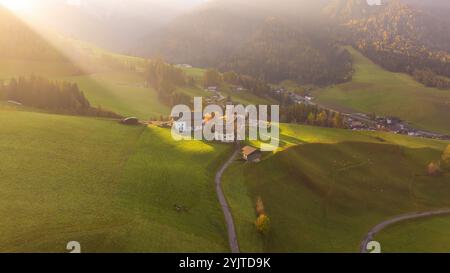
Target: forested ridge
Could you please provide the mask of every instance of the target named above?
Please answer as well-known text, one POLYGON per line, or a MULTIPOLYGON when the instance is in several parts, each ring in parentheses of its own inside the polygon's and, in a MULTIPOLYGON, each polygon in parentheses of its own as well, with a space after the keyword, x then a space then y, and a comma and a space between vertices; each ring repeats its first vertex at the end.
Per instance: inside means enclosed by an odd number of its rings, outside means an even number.
MULTIPOLYGON (((310 10, 311 16, 306 16, 306 12, 299 9, 288 12, 280 12, 280 8, 261 12, 255 1, 246 5, 242 2, 234 1, 232 5, 220 4, 208 7, 179 18, 158 33, 153 33, 150 42, 144 44, 148 56, 162 55, 170 63, 187 63, 195 66, 218 69, 222 72, 233 71, 273 83, 285 80, 293 80, 300 84, 327 85, 351 80, 352 68, 351 56, 341 46, 350 44, 379 65, 391 71, 408 73, 427 86, 449 89, 450 65, 450 21, 443 11, 448 5, 441 1, 439 5, 433 5, 412 0, 397 0, 383 1, 383 6, 369 6, 366 0, 333 0, 322 1, 315 6, 322 7, 310 10)), ((291 5, 289 1, 278 1, 278 6, 291 5)))
POLYGON ((408 1, 392 0, 380 7, 372 7, 367 5, 365 0, 338 0, 332 2, 325 11, 333 18, 340 23, 341 32, 344 36, 344 42, 351 44, 369 58, 386 69, 397 72, 403 72, 413 75, 415 79, 431 87, 450 88, 449 80, 442 77, 450 77, 450 23, 446 19, 432 14, 414 6, 405 3, 408 1))
POLYGON ((216 68, 223 72, 231 70, 270 82, 278 82, 288 79, 294 80, 301 84, 312 84, 323 85, 342 82, 349 80, 351 76, 351 56, 329 37, 328 33, 311 30, 320 19, 310 22, 306 20, 273 12, 260 13, 257 9, 247 12, 239 11, 239 5, 223 8, 216 7, 206 8, 179 18, 158 33, 153 34, 142 46, 144 54, 150 57, 155 56, 163 56, 166 61, 173 63, 185 63, 200 67, 211 68, 216 68))

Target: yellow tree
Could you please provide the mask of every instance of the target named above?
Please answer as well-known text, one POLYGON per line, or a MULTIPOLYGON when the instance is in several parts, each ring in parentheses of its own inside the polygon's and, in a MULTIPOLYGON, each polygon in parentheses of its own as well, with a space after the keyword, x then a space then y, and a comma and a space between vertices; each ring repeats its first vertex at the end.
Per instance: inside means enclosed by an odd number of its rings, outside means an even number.
POLYGON ((257 218, 255 225, 258 232, 264 235, 267 234, 270 228, 270 219, 267 215, 263 214, 257 218))
POLYGON ((442 174, 441 170, 440 163, 439 161, 432 161, 427 167, 427 172, 429 176, 440 176, 442 174))
POLYGON ((442 156, 442 160, 443 164, 446 169, 450 169, 450 145, 448 145, 446 149, 445 149, 443 154, 442 156))
POLYGON ((261 215, 265 214, 265 211, 263 202, 261 197, 258 197, 256 204, 256 211, 258 216, 261 215))

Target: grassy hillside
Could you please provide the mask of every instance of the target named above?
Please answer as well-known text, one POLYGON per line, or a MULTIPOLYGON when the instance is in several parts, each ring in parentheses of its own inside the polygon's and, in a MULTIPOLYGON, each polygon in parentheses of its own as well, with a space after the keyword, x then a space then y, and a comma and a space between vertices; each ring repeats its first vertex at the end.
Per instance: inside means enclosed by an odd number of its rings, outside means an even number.
MULTIPOLYGON (((105 70, 99 68, 98 72, 86 72, 77 65, 69 62, 60 62, 38 61, 0 59, 0 80, 7 80, 12 77, 36 75, 58 80, 62 80, 70 82, 77 83, 93 106, 98 106, 115 112, 125 116, 135 116, 141 119, 146 120, 157 117, 161 115, 166 116, 170 114, 170 108, 159 100, 155 90, 144 86, 145 80, 143 74, 137 71, 122 69, 118 68, 105 70)), ((234 101, 243 104, 269 104, 272 102, 249 93, 234 93, 226 90, 222 92, 224 96, 230 95, 234 101)), ((213 95, 209 92, 205 92, 200 86, 179 88, 177 92, 183 93, 192 97, 196 96, 207 97, 213 95)), ((188 69, 184 71, 189 75, 195 74, 202 79, 204 70, 193 67, 192 71, 188 69)), ((137 61, 126 56, 115 55, 113 56, 119 60, 130 62, 137 61)), ((201 83, 200 79, 196 80, 201 83)))
POLYGON ((78 84, 80 89, 84 91, 91 104, 95 106, 101 106, 105 108, 110 109, 125 116, 135 116, 144 120, 162 115, 168 115, 170 112, 170 108, 159 101, 156 91, 150 88, 144 87, 144 78, 138 74, 130 72, 113 72, 106 73, 78 76, 63 78, 70 82, 74 82, 78 84))
POLYGON ((425 252, 438 253, 449 253, 450 249, 450 237, 448 231, 450 227, 450 217, 446 216, 437 217, 403 222, 388 228, 376 236, 375 240, 379 241, 383 252, 416 252, 421 253, 425 252))
POLYGON ((398 214, 437 207, 450 207, 448 197, 450 190, 449 177, 431 178, 425 175, 425 166, 432 160, 438 158, 447 143, 374 132, 359 132, 290 125, 282 125, 282 139, 285 149, 256 164, 235 163, 225 174, 224 188, 235 218, 240 246, 243 252, 358 252, 361 239, 376 224, 398 214), (271 219, 271 231, 264 237, 256 233, 254 222, 256 218, 255 203, 258 196, 262 197, 266 210, 271 219))
POLYGON ((68 241, 75 240, 81 242, 83 252, 137 252, 179 251, 183 252, 228 251, 225 224, 214 190, 213 175, 222 157, 229 154, 229 146, 207 144, 200 142, 173 142, 167 129, 123 126, 113 121, 17 111, 12 107, 1 105, 0 110, 0 150, 3 154, 0 158, 0 192, 3 197, 0 201, 0 252, 26 252, 33 251, 66 252, 65 247, 68 241), (179 213, 174 205, 179 205, 182 209, 179 213), (189 161, 189 172, 185 167, 189 161))
POLYGON ((158 117, 161 115, 168 115, 170 112, 170 108, 162 104, 157 97, 156 92, 152 89, 144 87, 144 78, 140 73, 136 72, 119 69, 92 73, 83 72, 77 65, 67 62, 28 61, 22 60, 0 60, 0 80, 7 80, 12 77, 36 75, 52 79, 77 83, 92 105, 102 107, 125 116, 135 116, 146 120, 152 117, 158 117))
POLYGON ((410 122, 417 127, 450 134, 450 90, 442 90, 425 87, 406 74, 388 72, 376 65, 357 51, 349 47, 348 49, 353 56, 355 73, 351 82, 333 86, 314 92, 317 98, 317 102, 337 109, 396 116, 410 122))

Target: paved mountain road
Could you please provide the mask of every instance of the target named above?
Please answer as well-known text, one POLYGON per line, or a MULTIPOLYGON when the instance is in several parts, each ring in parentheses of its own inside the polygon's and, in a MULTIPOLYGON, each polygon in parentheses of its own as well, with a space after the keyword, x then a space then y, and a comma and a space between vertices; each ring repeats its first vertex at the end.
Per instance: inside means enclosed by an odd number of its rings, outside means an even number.
POLYGON ((215 180, 216 188, 217 195, 225 217, 228 233, 229 242, 232 253, 239 253, 239 247, 237 239, 233 217, 230 208, 223 192, 221 182, 223 174, 225 171, 236 158, 240 151, 240 146, 237 144, 235 150, 230 158, 224 163, 216 174, 215 180))
POLYGON ((450 209, 443 209, 441 210, 432 211, 426 212, 420 212, 402 215, 396 217, 385 221, 377 225, 373 228, 370 231, 366 236, 361 243, 360 248, 361 253, 368 253, 367 246, 369 242, 371 242, 378 233, 389 226, 393 225, 400 222, 416 219, 443 215, 450 214, 450 209))

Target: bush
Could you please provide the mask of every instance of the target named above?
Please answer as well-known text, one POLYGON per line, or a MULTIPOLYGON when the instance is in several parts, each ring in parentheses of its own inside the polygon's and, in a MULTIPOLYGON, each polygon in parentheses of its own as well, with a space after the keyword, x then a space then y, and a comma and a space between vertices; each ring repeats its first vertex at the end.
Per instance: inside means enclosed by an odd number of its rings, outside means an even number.
POLYGON ((258 232, 264 235, 268 233, 270 228, 270 219, 267 215, 263 214, 257 218, 255 225, 258 232))
POLYGON ((432 161, 427 167, 427 174, 430 176, 438 176, 442 174, 441 166, 439 161, 432 161))
POLYGON ((445 169, 450 171, 450 145, 448 145, 444 152, 442 156, 442 163, 444 164, 442 164, 445 169))
POLYGON ((265 214, 265 211, 263 202, 261 197, 258 197, 257 201, 256 202, 256 211, 258 216, 265 214))

